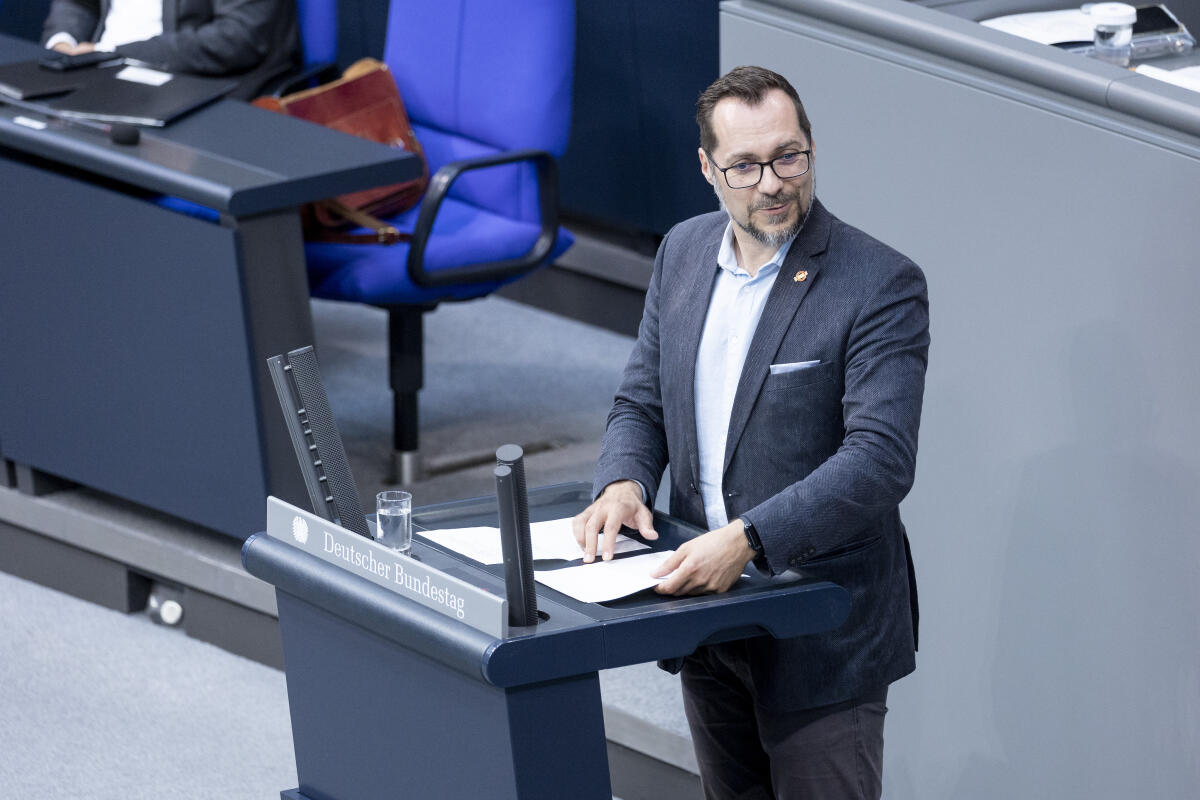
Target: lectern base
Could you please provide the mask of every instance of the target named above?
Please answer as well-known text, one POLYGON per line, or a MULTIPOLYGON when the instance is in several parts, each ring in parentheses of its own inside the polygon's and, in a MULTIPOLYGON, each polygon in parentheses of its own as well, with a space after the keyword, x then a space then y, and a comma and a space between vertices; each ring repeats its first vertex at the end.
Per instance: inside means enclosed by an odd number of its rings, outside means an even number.
POLYGON ((280 794, 289 800, 379 800, 383 798, 438 798, 442 800, 612 800, 598 676, 595 672, 525 685, 502 688, 445 665, 410 648, 280 590, 277 597, 284 648, 293 735, 300 788, 280 794))

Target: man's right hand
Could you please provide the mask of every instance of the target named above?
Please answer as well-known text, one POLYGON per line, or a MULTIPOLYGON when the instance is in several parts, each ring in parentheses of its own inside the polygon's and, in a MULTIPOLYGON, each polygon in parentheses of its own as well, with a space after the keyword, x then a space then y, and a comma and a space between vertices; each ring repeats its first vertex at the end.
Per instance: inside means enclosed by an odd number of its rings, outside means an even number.
POLYGON ((575 517, 573 521, 574 536, 584 552, 584 563, 593 562, 598 551, 604 560, 612 560, 617 535, 623 525, 638 530, 642 537, 649 540, 657 539, 659 534, 653 529, 653 514, 642 500, 642 489, 636 481, 627 480, 610 483, 589 507, 575 517))
POLYGON ((79 55, 95 51, 95 44, 91 42, 84 42, 73 45, 66 42, 58 42, 51 48, 55 51, 69 55, 79 55))

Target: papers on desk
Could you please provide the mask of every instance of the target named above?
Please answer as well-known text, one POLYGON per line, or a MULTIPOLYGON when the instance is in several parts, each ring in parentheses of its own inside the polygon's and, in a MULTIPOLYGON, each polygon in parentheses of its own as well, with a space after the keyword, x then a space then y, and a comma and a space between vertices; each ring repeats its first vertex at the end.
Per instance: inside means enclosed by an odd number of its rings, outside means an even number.
POLYGON ((165 72, 137 65, 128 65, 114 75, 114 79, 129 81, 150 86, 161 86, 171 80, 174 76, 170 73, 165 72))
POLYGON ((617 599, 657 585, 665 578, 655 578, 650 575, 673 551, 657 551, 640 555, 551 570, 535 570, 534 575, 536 581, 582 602, 596 603, 617 599))
MULTIPOLYGON (((1071 52, 1091 55, 1095 20, 1090 14, 1092 3, 1086 3, 1077 9, 1036 12, 1008 15, 980 21, 982 25, 1043 44, 1059 46, 1071 52)), ((1134 24, 1131 45, 1131 57, 1136 62, 1164 56, 1176 56, 1191 51, 1196 43, 1194 38, 1165 5, 1159 4, 1136 5, 1137 20, 1134 24)))
POLYGON ((1190 90, 1200 92, 1200 66, 1194 66, 1171 70, 1164 69, 1148 65, 1140 65, 1135 68, 1135 72, 1190 90))
MULTIPOLYGON (((672 551, 663 551, 560 568, 555 570, 535 570, 534 575, 537 581, 582 602, 603 602, 620 598, 654 586, 662 580, 649 575, 672 551)), ((499 529, 492 527, 471 527, 429 531, 414 530, 416 535, 483 564, 500 564, 503 560, 499 529)), ((530 525, 533 560, 579 560, 584 553, 574 538, 571 518, 534 523, 530 525)), ((650 549, 643 543, 619 533, 614 548, 614 555, 650 549)))
POLYGON ((1068 10, 1036 12, 1008 15, 980 21, 982 25, 1030 40, 1049 45, 1067 42, 1091 42, 1093 38, 1094 22, 1091 16, 1077 8, 1068 10))
MULTIPOLYGON (((430 531, 413 531, 419 536, 482 564, 498 564, 503 562, 499 529, 492 527, 472 527, 430 531)), ((574 537, 571 518, 530 523, 533 560, 574 560, 582 558, 583 553, 574 537)), ((643 543, 619 534, 614 549, 614 553, 623 553, 650 548, 643 543)))

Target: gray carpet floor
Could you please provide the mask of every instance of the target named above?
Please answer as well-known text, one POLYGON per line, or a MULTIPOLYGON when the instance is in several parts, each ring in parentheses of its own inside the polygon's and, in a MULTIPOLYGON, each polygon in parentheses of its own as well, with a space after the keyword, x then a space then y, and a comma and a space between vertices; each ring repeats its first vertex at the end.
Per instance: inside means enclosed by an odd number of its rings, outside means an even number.
MULTIPOLYGON (((441 306, 425 318, 425 383, 420 395, 420 444, 423 460, 435 471, 475 457, 481 464, 432 475, 410 487, 416 506, 494 493, 494 450, 504 443, 517 443, 532 451, 525 461, 529 487, 576 480, 590 481, 612 399, 634 339, 495 297, 441 306)), ((313 301, 319 364, 366 511, 373 511, 375 491, 395 485, 391 475, 391 396, 387 380, 386 338, 387 320, 384 311, 355 304, 313 301)))
MULTIPOLYGON (((0 573, 0 800, 35 800, 65 797, 130 800, 202 796, 229 800, 278 797, 279 791, 296 785, 284 675, 186 636, 181 631, 152 624, 144 614, 123 615, 0 573)), ((525 460, 529 486, 590 478, 609 406, 633 340, 498 298, 441 307, 426 319, 426 387, 422 394, 422 450, 433 463, 447 463, 509 443, 547 445, 525 460)), ((390 400, 386 378, 384 313, 361 306, 315 302, 314 313, 321 369, 366 508, 373 508, 373 493, 390 482, 390 400)), ((604 702, 681 736, 686 735, 676 681, 648 664, 602 674, 604 702)), ((495 490, 489 464, 432 476, 410 487, 418 505, 487 494, 495 490)))
POLYGON ((101 800, 160 800, 174 797, 271 798, 296 784, 284 674, 187 637, 181 631, 152 624, 147 616, 121 614, 0 573, 0 797, 22 800, 74 797, 101 800))

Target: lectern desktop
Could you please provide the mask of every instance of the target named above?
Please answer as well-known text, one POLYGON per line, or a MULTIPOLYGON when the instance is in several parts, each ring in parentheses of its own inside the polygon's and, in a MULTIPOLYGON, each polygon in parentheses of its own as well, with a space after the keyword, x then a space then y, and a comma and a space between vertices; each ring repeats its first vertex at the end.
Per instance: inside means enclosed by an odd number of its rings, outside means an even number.
MULTIPOLYGON (((502 565, 484 566, 420 538, 421 530, 498 525, 497 499, 484 497, 415 510, 413 561, 389 559, 390 551, 312 514, 272 499, 267 531, 248 538, 241 555, 247 571, 275 585, 300 786, 282 793, 284 800, 379 800, 383 798, 443 798, 447 800, 611 800, 598 670, 690 654, 699 644, 763 635, 791 637, 831 630, 847 618, 850 598, 844 588, 798 575, 744 577, 725 595, 667 599, 649 591, 604 604, 585 604, 540 585, 536 588, 540 624, 521 627, 508 626, 502 565)), ((529 491, 529 516, 534 521, 571 517, 590 502, 590 485, 566 484, 529 491)), ((672 549, 702 531, 658 513, 656 549, 672 549)), ((567 562, 544 562, 539 569, 567 562)))

